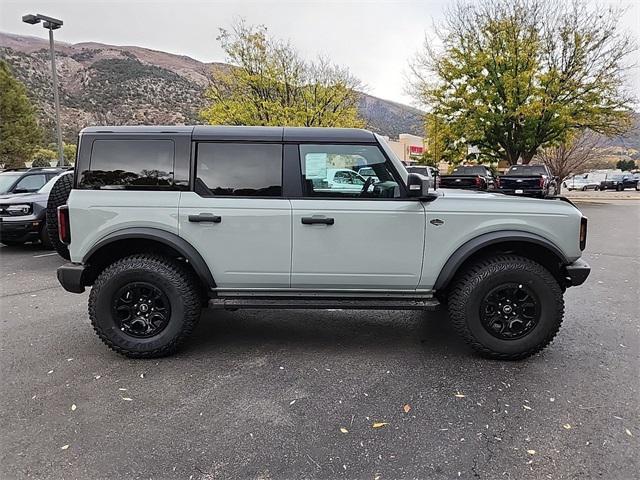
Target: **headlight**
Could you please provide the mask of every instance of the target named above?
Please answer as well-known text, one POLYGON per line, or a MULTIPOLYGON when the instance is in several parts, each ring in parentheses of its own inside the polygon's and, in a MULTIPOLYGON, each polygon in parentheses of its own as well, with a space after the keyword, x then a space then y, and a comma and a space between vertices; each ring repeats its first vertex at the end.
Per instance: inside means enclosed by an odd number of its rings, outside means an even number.
POLYGON ((5 207, 5 211, 10 215, 17 216, 28 215, 31 211, 31 204, 17 204, 15 205, 9 205, 5 207))

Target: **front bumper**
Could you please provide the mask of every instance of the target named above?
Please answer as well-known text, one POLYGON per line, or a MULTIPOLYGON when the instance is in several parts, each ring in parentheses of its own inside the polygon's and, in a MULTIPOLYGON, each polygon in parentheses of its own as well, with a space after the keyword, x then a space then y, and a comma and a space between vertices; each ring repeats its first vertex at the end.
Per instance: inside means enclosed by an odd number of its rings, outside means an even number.
POLYGON ((9 219, 9 217, 2 217, 0 220, 0 241, 5 240, 15 242, 25 242, 38 239, 42 225, 42 221, 38 219, 20 220, 9 219))
POLYGON ((57 268, 57 277, 59 282, 65 290, 74 293, 83 293, 85 290, 85 281, 84 281, 87 269, 84 265, 72 263, 68 263, 57 268))
POLYGON ((569 286, 577 286, 583 284, 586 280, 590 273, 591 268, 587 262, 581 259, 579 259, 574 262, 570 264, 565 266, 566 275, 566 279, 569 286))

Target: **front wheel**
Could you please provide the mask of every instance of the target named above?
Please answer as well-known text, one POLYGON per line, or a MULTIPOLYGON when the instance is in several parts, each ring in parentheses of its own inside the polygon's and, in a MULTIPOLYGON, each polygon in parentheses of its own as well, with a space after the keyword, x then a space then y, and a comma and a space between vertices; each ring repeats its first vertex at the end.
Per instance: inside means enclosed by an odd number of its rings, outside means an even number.
POLYGON ((189 270, 175 260, 161 256, 148 254, 138 254, 119 260, 104 270, 97 278, 89 296, 89 316, 95 331, 106 345, 117 352, 132 358, 150 358, 168 355, 176 351, 189 335, 198 321, 201 311, 201 301, 197 281, 189 270))
POLYGON ((564 312, 563 292, 553 275, 541 265, 526 258, 514 255, 499 255, 478 262, 458 276, 449 295, 449 313, 453 326, 472 348, 485 357, 506 360, 517 360, 526 358, 540 351, 552 341, 561 326, 564 312))

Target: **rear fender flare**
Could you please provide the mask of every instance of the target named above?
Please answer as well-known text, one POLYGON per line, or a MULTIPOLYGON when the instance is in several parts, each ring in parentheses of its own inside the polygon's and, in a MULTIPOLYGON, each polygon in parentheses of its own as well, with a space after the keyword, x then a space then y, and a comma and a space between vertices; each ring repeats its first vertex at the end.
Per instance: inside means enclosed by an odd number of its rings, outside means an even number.
POLYGON ((156 241, 172 248, 188 261, 196 273, 203 284, 208 288, 215 288, 216 286, 213 276, 208 266, 200 254, 189 242, 175 234, 161 229, 148 227, 132 227, 116 231, 109 234, 104 237, 93 246, 84 256, 82 260, 82 264, 90 264, 91 257, 103 248, 114 242, 129 239, 144 239, 156 241))

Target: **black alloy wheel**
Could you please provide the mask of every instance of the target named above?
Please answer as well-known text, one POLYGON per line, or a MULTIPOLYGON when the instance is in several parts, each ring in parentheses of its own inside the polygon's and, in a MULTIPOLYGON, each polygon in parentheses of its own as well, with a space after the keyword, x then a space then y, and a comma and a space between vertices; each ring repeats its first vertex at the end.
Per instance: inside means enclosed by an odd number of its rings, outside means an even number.
POLYGON ((524 285, 515 283, 506 283, 493 289, 482 299, 480 310, 480 316, 482 324, 489 333, 497 338, 504 340, 514 340, 524 337, 534 329, 540 318, 540 307, 538 299, 534 292, 524 285))
POLYGON ((114 318, 116 318, 120 329, 126 334, 136 338, 150 338, 160 333, 167 325, 171 316, 171 309, 169 300, 166 294, 156 286, 146 282, 134 282, 125 285, 115 293, 112 306, 114 318))

